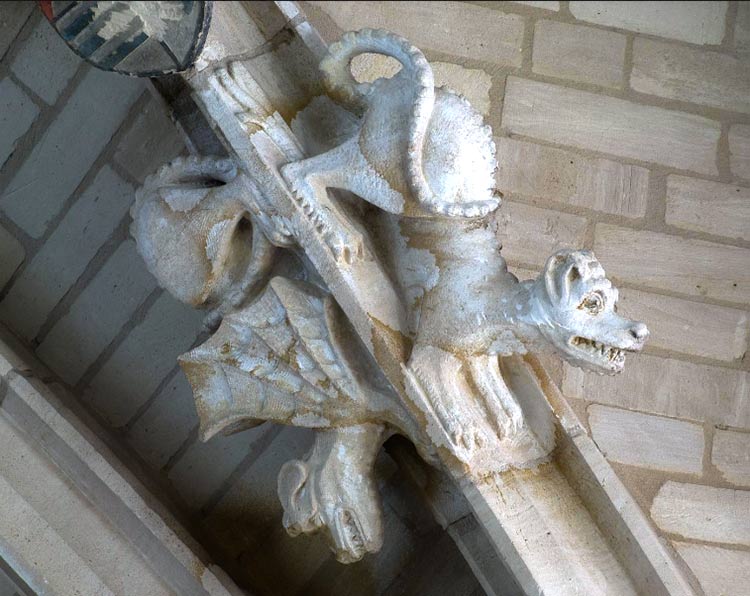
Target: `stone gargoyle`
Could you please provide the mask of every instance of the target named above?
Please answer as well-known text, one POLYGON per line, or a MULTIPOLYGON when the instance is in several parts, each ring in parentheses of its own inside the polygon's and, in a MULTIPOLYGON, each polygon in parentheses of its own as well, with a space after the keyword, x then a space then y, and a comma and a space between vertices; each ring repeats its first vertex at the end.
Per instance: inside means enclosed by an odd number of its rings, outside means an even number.
MULTIPOLYGON (((464 98, 446 88, 435 89, 431 68, 421 52, 406 40, 385 31, 362 30, 331 46, 320 67, 329 94, 313 99, 288 127, 273 116, 274 139, 285 133, 310 157, 287 160, 274 175, 283 176, 292 199, 317 231, 338 267, 352 267, 368 253, 388 275, 372 282, 392 284, 407 321, 401 332, 409 349, 401 365, 401 392, 384 376, 376 354, 371 353, 305 255, 305 245, 294 223, 269 207, 269 198, 251 171, 242 171, 230 160, 184 157, 160 169, 138 190, 131 231, 150 270, 180 300, 211 311, 210 322, 217 330, 206 342, 179 358, 194 391, 203 439, 238 431, 267 421, 316 429, 314 447, 304 458, 286 463, 279 472, 278 491, 285 511, 283 523, 291 534, 325 531, 339 561, 351 562, 379 549, 383 540, 381 512, 372 463, 384 441, 396 432, 409 438, 428 462, 436 463, 436 451, 446 448, 471 475, 534 465, 547 457, 555 442, 551 417, 529 422, 525 407, 504 381, 502 357, 550 349, 572 364, 594 372, 612 374, 622 370, 626 352, 640 350, 649 334, 644 324, 623 318, 615 312, 618 295, 591 251, 562 250, 551 256, 537 279, 521 282, 506 269, 492 215, 501 200, 494 186, 495 150, 490 129, 464 98), (355 81, 348 68, 353 57, 371 51, 399 59, 403 68, 393 77, 366 84, 355 81)), ((247 93, 241 79, 223 78, 237 98, 247 93)), ((258 126, 258 116, 244 118, 258 126)))

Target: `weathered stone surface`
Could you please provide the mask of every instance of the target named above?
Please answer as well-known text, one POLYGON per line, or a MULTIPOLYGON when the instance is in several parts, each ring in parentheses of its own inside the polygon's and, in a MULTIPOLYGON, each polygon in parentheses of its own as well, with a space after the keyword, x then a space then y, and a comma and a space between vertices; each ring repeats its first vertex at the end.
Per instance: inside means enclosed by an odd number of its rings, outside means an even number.
POLYGON ((724 36, 727 2, 698 1, 689 3, 683 2, 637 3, 622 1, 571 1, 568 6, 572 14, 578 19, 607 26, 616 27, 658 36, 671 38, 698 44, 720 44, 724 36))
POLYGON ((150 308, 143 321, 133 329, 93 379, 83 398, 113 426, 123 426, 151 395, 168 372, 175 367, 177 357, 188 349, 198 334, 203 318, 203 313, 179 303, 165 292, 150 308))
POLYGON ((515 4, 519 4, 541 9, 553 11, 559 11, 560 3, 556 0, 514 0, 513 3, 515 4))
POLYGON ((638 231, 599 223, 596 227, 594 250, 608 272, 617 279, 654 288, 742 303, 750 303, 750 269, 746 266, 750 259, 750 250, 716 243, 647 231, 638 231), (636 250, 648 258, 633 258, 636 250))
POLYGON ((198 422, 192 389, 182 371, 178 371, 173 380, 165 386, 148 408, 136 421, 126 435, 128 441, 146 462, 155 468, 162 468, 177 451, 193 430, 197 428, 198 422))
POLYGON ((728 549, 705 545, 673 541, 674 546, 679 554, 686 562, 697 578, 706 596, 727 596, 745 594, 750 583, 750 552, 728 549))
POLYGON ((104 349, 112 341, 140 304, 156 287, 156 281, 147 270, 132 241, 128 240, 119 247, 72 305, 67 313, 56 323, 37 350, 37 355, 65 381, 73 386, 104 349))
MULTIPOLYGON (((92 593, 117 594, 134 590, 138 593, 168 596, 170 592, 136 550, 110 524, 102 523, 101 514, 55 465, 13 428, 4 416, 0 416, 0 448, 5 453, 12 453, 13 457, 0 458, 0 493, 3 497, 2 517, 11 516, 0 523, 4 536, 28 532, 27 541, 35 546, 36 551, 28 563, 41 569, 52 566, 50 560, 74 565, 55 571, 77 579, 81 583, 71 588, 70 595, 89 586, 92 593), (137 571, 129 576, 124 569, 137 571), (40 538, 39 534, 44 535, 50 542, 40 538), (20 516, 13 521, 14 514, 20 516)), ((61 588, 64 584, 62 578, 56 574, 55 583, 61 588)))
POLYGON ((737 124, 730 127, 729 136, 730 166, 732 174, 748 179, 750 179, 750 126, 737 124))
POLYGON ((502 65, 521 66, 521 48, 523 33, 523 18, 517 15, 505 14, 494 10, 460 2, 442 2, 426 5, 410 2, 387 4, 363 1, 349 2, 325 2, 313 1, 307 3, 324 10, 342 30, 355 30, 367 27, 387 29, 403 36, 422 49, 433 50, 474 60, 481 60, 502 65))
POLYGON ((32 339, 37 333, 51 311, 84 271, 89 262, 126 214, 135 190, 118 177, 109 167, 105 166, 79 198, 15 282, 10 291, 0 305, 0 317, 25 338, 32 339))
POLYGON ((595 405, 588 408, 590 425, 593 438, 599 448, 608 460, 624 464, 664 471, 699 475, 702 471, 702 463, 704 448, 704 435, 702 426, 692 423, 604 406, 595 405))
POLYGON ((509 76, 504 101, 502 125, 509 132, 548 141, 637 160, 648 161, 707 174, 717 174, 716 158, 720 129, 719 123, 699 116, 652 106, 643 105, 620 99, 509 76))
MULTIPOLYGON (((113 594, 96 574, 75 551, 67 543, 51 524, 45 520, 9 482, 0 476, 0 498, 3 504, 0 514, 0 530, 4 536, 11 536, 19 538, 3 555, 13 560, 32 574, 45 577, 47 585, 52 585, 63 592, 73 594, 85 585, 92 589, 95 594, 113 594), (49 551, 51 555, 42 559, 39 555, 49 551)), ((0 425, 4 426, 8 423, 0 417, 0 425)), ((38 585, 43 585, 41 580, 38 585)))
POLYGON ((737 485, 750 486, 750 433, 715 429, 712 453, 712 463, 722 474, 727 481, 737 485))
POLYGON ((568 365, 564 365, 563 391, 567 396, 670 417, 746 428, 750 428, 750 412, 746 406, 750 396, 750 378, 749 372, 686 362, 641 354, 629 357, 622 374, 613 377, 588 374, 568 365))
POLYGON ((619 308, 626 315, 637 320, 647 321, 651 335, 648 344, 654 347, 725 361, 731 361, 742 358, 747 348, 750 324, 747 311, 702 303, 667 296, 648 293, 628 288, 621 288, 619 308))
POLYGON ((25 250, 19 241, 9 232, 4 227, 0 226, 0 255, 3 255, 0 259, 0 292, 6 284, 25 258, 25 250))
POLYGON ((503 253, 507 259, 527 264, 542 266, 551 253, 562 248, 575 248, 581 246, 587 220, 581 217, 526 205, 509 201, 505 201, 496 216, 498 223, 498 236, 503 245, 503 253))
POLYGON ((536 23, 534 35, 533 60, 533 69, 535 73, 613 88, 622 88, 625 56, 626 37, 621 34, 594 28, 547 20, 541 20, 536 23))
POLYGON ((11 67, 13 74, 48 104, 54 104, 60 94, 83 61, 73 52, 45 19, 41 19, 29 37, 23 44, 11 67))
MULTIPOLYGON (((434 61, 429 64, 432 68, 436 87, 447 86, 467 98, 474 107, 484 115, 489 114, 490 104, 489 92, 492 85, 492 79, 484 70, 467 68, 453 63, 434 61)), ((352 59, 351 71, 356 80, 360 82, 372 82, 379 78, 391 78, 400 68, 400 63, 393 58, 380 54, 362 54, 352 59)))
POLYGON ((141 182, 160 165, 169 161, 178 155, 185 149, 185 145, 175 124, 171 121, 161 105, 155 100, 150 100, 126 134, 122 137, 114 156, 115 162, 127 171, 135 179, 141 182))
POLYGON ((23 0, 12 0, 4 2, 0 14, 0 60, 2 60, 14 39, 35 8, 33 3, 23 0))
POLYGON ((726 54, 702 50, 644 38, 636 38, 633 47, 633 67, 630 79, 631 87, 637 91, 670 99, 685 101, 732 111, 750 113, 750 66, 747 62, 726 54))
POLYGON ((170 470, 168 476, 172 483, 191 508, 200 509, 222 485, 245 457, 255 449, 260 453, 278 433, 278 429, 269 423, 228 436, 217 436, 206 442, 197 441, 190 446, 170 470))
POLYGON ((10 78, 6 77, 0 81, 0 168, 4 164, 16 148, 17 141, 29 128, 36 118, 39 112, 38 108, 33 102, 10 78))
POLYGON ((635 218, 644 216, 648 197, 649 171, 642 167, 618 163, 608 159, 587 157, 574 152, 504 137, 497 140, 499 166, 497 177, 498 188, 504 193, 510 193, 583 207, 598 211, 635 218))
POLYGON ((667 176, 666 223, 678 227, 736 239, 750 240, 750 188, 678 176, 667 176))
POLYGON ((118 128, 132 103, 143 90, 143 82, 129 77, 92 69, 80 83, 73 94, 55 120, 49 127, 0 196, 0 208, 18 225, 33 237, 40 237, 91 167, 96 158, 118 128))
MULTIPOLYGON (((105 433, 60 384, 46 385, 37 378, 14 372, 7 377, 7 392, 0 406, 0 420, 11 419, 16 429, 21 429, 34 453, 43 455, 45 466, 23 466, 18 476, 25 484, 22 492, 29 504, 58 530, 68 546, 82 554, 84 560, 116 594, 133 586, 142 586, 148 592, 155 587, 147 585, 151 580, 139 576, 155 574, 169 588, 168 593, 189 594, 205 593, 226 596, 233 586, 226 577, 223 586, 195 549, 196 545, 170 513, 111 451, 100 438, 105 433), (47 490, 48 476, 61 479, 65 486, 64 490, 47 490), (99 524, 99 530, 81 527, 84 523, 99 524), (53 519, 47 512, 56 508, 63 510, 53 519), (89 548, 101 549, 92 556, 84 556, 89 548), (69 520, 74 529, 70 532, 67 524, 59 524, 60 520, 69 520), (88 543, 80 546, 76 531, 88 543), (106 542, 110 537, 117 543, 108 547, 106 542), (70 490, 76 495, 75 499, 66 498, 70 490), (119 551, 124 551, 126 556, 114 557, 119 551), (36 477, 40 470, 45 477, 36 477), (75 510, 80 504, 84 511, 75 510)), ((47 581, 32 585, 38 594, 53 589, 55 594, 84 593, 80 584, 72 591, 47 581)), ((55 568, 58 557, 39 557, 41 550, 37 545, 33 567, 47 571, 55 568)), ((5 545, 16 536, 4 531, 5 545)), ((4 337, 0 342, 0 352, 4 352, 4 337)), ((110 592, 93 590, 91 594, 105 594, 110 592)), ((13 449, 23 465, 24 457, 13 449)), ((8 457, 0 465, 7 469, 8 457)), ((52 578, 44 575, 40 580, 52 578)))
POLYGON ((738 53, 746 58, 750 57, 750 5, 741 1, 738 5, 734 34, 734 43, 738 53))
POLYGON ((668 481, 661 488, 655 498, 651 508, 651 515, 654 521, 663 531, 691 539, 748 546, 750 542, 750 491, 744 491, 668 481))

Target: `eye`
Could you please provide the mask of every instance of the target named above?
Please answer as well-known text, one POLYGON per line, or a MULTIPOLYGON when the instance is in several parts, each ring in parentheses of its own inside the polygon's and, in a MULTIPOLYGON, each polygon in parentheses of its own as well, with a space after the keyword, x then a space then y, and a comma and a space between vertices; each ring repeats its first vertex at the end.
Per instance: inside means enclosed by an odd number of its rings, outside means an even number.
POLYGON ((586 310, 592 315, 596 315, 604 310, 605 302, 605 298, 601 292, 590 292, 583 300, 579 307, 586 310))

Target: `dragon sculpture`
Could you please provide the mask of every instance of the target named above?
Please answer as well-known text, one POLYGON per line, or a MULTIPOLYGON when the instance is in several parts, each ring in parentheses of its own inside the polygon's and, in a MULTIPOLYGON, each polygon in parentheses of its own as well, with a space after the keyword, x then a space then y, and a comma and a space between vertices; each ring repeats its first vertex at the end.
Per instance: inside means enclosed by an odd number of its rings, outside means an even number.
POLYGON ((420 411, 429 411, 438 428, 428 427, 407 407, 303 253, 292 222, 268 213, 267 198, 250 175, 237 169, 232 161, 209 158, 180 158, 146 179, 134 205, 132 233, 150 270, 178 299, 211 311, 210 324, 219 327, 206 342, 179 358, 194 391, 203 439, 238 431, 267 421, 317 429, 311 453, 282 467, 277 484, 287 530, 293 535, 325 530, 338 560, 349 563, 381 548, 384 530, 372 463, 384 441, 396 432, 412 440, 423 457, 434 464, 436 451, 445 447, 476 474, 532 465, 546 458, 554 445, 551 419, 531 428, 522 405, 503 379, 503 357, 550 349, 572 364, 594 372, 612 374, 622 370, 626 352, 640 350, 649 335, 645 325, 616 314, 617 293, 591 251, 562 250, 551 256, 537 279, 521 282, 506 269, 492 214, 500 202, 494 187, 495 151, 490 129, 464 98, 446 88, 435 89, 431 70, 422 53, 402 38, 388 32, 365 30, 345 35, 320 64, 329 96, 318 97, 297 115, 291 127, 309 158, 291 159, 279 169, 294 198, 343 268, 363 258, 363 246, 374 246, 381 263, 387 265, 406 317, 409 351, 401 366, 405 391, 420 411), (393 78, 362 84, 353 79, 348 67, 353 57, 369 51, 398 58, 403 67, 393 78), (327 123, 325 134, 310 133, 321 122, 327 123))

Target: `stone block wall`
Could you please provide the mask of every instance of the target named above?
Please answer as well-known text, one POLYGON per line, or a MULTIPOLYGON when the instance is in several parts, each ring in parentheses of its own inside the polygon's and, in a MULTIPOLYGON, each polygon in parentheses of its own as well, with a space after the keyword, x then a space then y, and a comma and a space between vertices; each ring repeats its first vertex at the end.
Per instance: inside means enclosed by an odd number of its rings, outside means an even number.
MULTIPOLYGON (((329 42, 350 28, 385 27, 410 38, 431 60, 441 82, 461 92, 481 109, 498 137, 498 187, 506 196, 498 215, 504 251, 521 278, 533 276, 551 251, 565 246, 592 248, 621 290, 620 311, 647 322, 653 335, 644 355, 631 357, 620 377, 599 377, 565 366, 555 372, 563 390, 590 429, 594 439, 662 534, 673 544, 709 595, 746 593, 750 567, 750 367, 748 348, 750 285, 750 4, 729 2, 310 2, 302 3, 308 15, 329 42)), ((360 63, 358 76, 372 78, 383 72, 383 62, 372 59, 360 63)))

